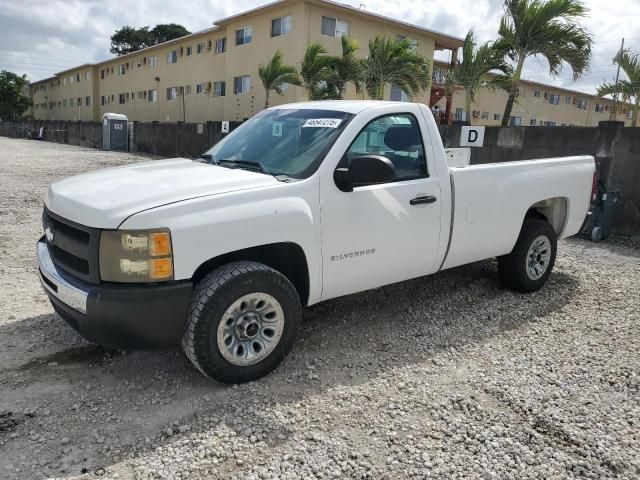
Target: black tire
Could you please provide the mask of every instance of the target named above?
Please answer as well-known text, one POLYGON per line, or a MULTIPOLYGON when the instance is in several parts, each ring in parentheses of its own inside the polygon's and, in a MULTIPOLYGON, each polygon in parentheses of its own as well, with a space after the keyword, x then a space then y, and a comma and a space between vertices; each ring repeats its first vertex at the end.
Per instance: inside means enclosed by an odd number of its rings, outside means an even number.
POLYGON ((294 344, 301 324, 302 310, 298 293, 290 281, 279 272, 263 264, 247 261, 229 263, 217 269, 206 276, 197 284, 193 294, 185 330, 182 341, 183 350, 194 366, 209 378, 222 383, 235 384, 249 382, 265 376, 278 366, 289 352, 294 344), (256 363, 249 365, 237 365, 225 359, 218 346, 217 338, 218 328, 227 309, 241 297, 257 292, 268 294, 277 300, 284 313, 284 327, 278 343, 270 354, 256 363))
POLYGON ((557 249, 557 238, 554 230, 550 224, 545 220, 527 217, 524 222, 519 236, 513 251, 509 254, 498 258, 498 268, 500 277, 504 286, 512 290, 522 293, 534 292, 542 288, 547 281, 554 267, 557 249), (539 278, 533 278, 528 271, 527 262, 529 251, 533 244, 540 237, 547 237, 550 247, 550 257, 545 263, 545 270, 539 278))

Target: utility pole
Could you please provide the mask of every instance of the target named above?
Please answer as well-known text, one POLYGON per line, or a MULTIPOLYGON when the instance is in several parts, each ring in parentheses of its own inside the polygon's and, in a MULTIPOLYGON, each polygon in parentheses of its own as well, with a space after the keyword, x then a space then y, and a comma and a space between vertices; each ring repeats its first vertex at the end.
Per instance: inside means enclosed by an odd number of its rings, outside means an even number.
MULTIPOLYGON (((618 92, 613 94, 614 100, 614 106, 613 110, 610 114, 610 121, 614 121, 617 119, 618 101, 618 92)), ((615 84, 618 85, 620 73, 620 61, 618 61, 617 71, 616 76, 615 84)), ((621 57, 623 52, 624 48, 625 39, 623 37, 620 50, 618 57, 621 57)))

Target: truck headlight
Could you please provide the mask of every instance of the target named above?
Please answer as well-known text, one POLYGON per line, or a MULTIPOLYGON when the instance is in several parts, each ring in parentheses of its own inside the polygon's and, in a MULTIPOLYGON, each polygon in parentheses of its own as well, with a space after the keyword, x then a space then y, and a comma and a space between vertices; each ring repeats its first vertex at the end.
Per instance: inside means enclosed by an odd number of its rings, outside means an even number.
POLYGON ((129 230, 105 231, 101 232, 99 252, 100 276, 103 281, 122 282, 126 283, 168 281, 173 279, 173 263, 171 238, 169 229, 156 229, 152 230, 129 230))

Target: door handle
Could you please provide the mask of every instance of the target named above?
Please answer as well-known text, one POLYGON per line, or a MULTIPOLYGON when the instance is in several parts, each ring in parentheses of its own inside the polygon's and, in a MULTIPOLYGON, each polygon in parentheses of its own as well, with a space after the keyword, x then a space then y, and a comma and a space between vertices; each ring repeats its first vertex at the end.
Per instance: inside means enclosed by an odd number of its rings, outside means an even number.
POLYGON ((438 199, 434 196, 419 196, 409 201, 411 206, 412 205, 416 205, 427 204, 435 203, 438 199))

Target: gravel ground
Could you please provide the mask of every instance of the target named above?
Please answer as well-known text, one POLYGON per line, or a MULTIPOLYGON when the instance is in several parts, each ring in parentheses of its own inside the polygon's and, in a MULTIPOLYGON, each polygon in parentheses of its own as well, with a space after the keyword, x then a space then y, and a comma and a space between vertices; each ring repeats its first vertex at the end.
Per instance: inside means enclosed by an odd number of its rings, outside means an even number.
POLYGON ((631 243, 594 244, 579 240, 562 241, 557 266, 548 285, 536 295, 518 295, 500 288, 494 261, 487 261, 308 308, 298 345, 280 368, 259 382, 233 387, 211 384, 192 368, 180 352, 153 353, 112 351, 84 343, 51 309, 37 282, 33 248, 40 234, 41 198, 49 182, 78 172, 136 161, 142 157, 0 137, 0 422, 0 479, 74 478, 141 479, 289 479, 306 478, 403 479, 411 478, 492 479, 640 478, 640 324, 640 251, 631 243))

